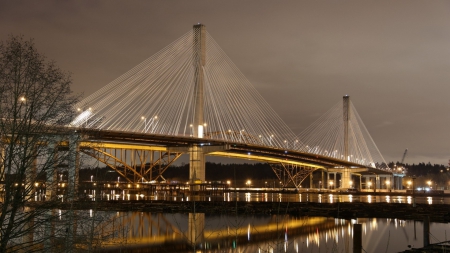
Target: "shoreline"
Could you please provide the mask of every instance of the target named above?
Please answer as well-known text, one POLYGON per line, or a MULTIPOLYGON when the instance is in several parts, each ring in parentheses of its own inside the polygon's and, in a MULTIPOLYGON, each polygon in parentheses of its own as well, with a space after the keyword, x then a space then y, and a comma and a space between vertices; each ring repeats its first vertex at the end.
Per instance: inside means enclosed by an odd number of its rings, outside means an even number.
MULTIPOLYGON (((232 202, 214 201, 168 201, 160 200, 154 201, 139 200, 135 201, 75 201, 71 203, 57 203, 50 207, 66 210, 72 209, 79 210, 113 211, 126 212, 184 213, 204 213, 208 215, 216 214, 258 215, 282 215, 331 217, 345 219, 368 218, 387 218, 409 220, 422 220, 426 217, 429 217, 431 222, 435 222, 446 223, 450 222, 450 205, 446 204, 418 204, 414 207, 412 204, 400 203, 389 203, 381 202, 375 203, 353 202, 324 203, 306 202, 254 202, 236 201, 232 202)), ((27 206, 38 208, 48 208, 51 206, 38 202, 32 202, 27 206)))

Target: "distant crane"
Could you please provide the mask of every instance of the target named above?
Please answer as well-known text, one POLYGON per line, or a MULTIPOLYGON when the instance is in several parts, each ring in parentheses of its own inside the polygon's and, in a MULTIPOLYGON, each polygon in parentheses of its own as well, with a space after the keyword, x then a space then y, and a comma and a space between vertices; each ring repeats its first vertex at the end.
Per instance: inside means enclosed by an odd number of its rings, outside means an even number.
POLYGON ((405 158, 407 154, 408 149, 405 149, 401 162, 401 164, 404 168, 405 167, 404 162, 405 158))

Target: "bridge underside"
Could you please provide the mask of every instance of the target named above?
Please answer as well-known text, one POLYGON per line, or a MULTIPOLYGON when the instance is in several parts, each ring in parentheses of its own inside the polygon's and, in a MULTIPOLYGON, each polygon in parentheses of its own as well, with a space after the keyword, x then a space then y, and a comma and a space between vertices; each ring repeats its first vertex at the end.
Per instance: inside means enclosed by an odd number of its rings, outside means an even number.
POLYGON ((226 143, 211 139, 202 139, 190 137, 180 137, 146 134, 137 134, 114 131, 104 131, 92 133, 88 131, 84 134, 91 137, 80 143, 80 150, 88 155, 97 159, 116 171, 130 182, 158 180, 165 180, 163 174, 171 164, 183 154, 189 152, 189 148, 195 145, 204 149, 207 155, 242 159, 269 163, 278 179, 284 178, 283 182, 285 187, 289 185, 298 188, 301 182, 314 171, 320 169, 341 173, 346 167, 349 174, 389 174, 386 171, 368 167, 362 167, 361 165, 337 159, 298 151, 237 143, 226 143))

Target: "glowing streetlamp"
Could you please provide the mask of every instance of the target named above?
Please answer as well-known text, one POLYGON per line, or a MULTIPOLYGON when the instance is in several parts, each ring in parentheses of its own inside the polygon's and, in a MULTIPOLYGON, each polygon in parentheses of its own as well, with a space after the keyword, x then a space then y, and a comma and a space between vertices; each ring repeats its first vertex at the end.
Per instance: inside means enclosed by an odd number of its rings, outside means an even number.
POLYGON ((91 175, 91 182, 93 182, 93 175, 91 175))
POLYGON ((353 185, 353 181, 351 181, 349 182, 350 188, 354 188, 352 187, 353 185))
POLYGON ((246 184, 248 188, 249 187, 251 186, 251 180, 247 180, 246 184))
POLYGON ((427 180, 427 183, 430 189, 431 189, 431 183, 432 183, 430 179, 428 182, 427 180))
POLYGON ((373 182, 369 181, 368 184, 369 189, 371 189, 372 183, 373 182))
POLYGON ((408 182, 407 180, 407 184, 408 186, 407 185, 408 189, 409 189, 412 183, 410 179, 408 182))
POLYGON ((329 184, 329 188, 332 189, 333 187, 333 183, 334 185, 333 181, 330 181, 329 184))
POLYGON ((388 180, 386 180, 386 183, 385 181, 387 189, 391 188, 390 187, 390 181, 388 180))

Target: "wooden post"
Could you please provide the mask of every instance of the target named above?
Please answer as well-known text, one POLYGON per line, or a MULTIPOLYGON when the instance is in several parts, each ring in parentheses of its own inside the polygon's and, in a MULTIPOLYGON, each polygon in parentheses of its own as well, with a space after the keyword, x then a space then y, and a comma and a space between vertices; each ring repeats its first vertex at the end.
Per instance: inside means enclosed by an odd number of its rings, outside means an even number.
POLYGON ((361 253, 362 251, 362 225, 360 224, 354 224, 353 227, 353 253, 361 253))
POLYGON ((425 247, 429 246, 430 242, 429 238, 430 230, 430 221, 429 216, 427 216, 424 218, 423 225, 423 246, 425 247))

